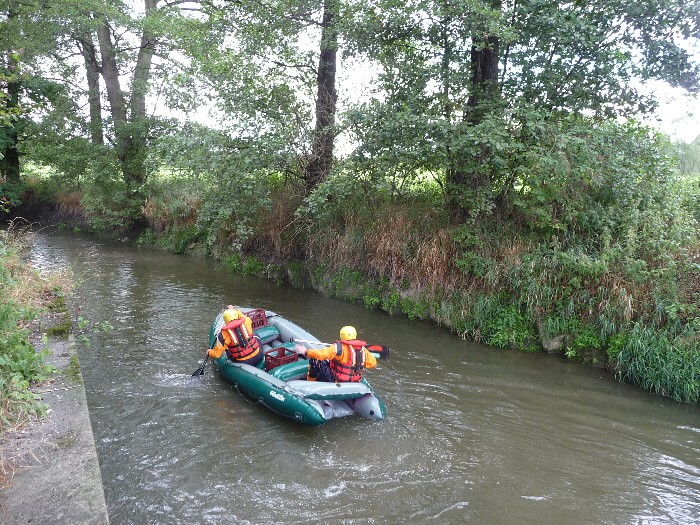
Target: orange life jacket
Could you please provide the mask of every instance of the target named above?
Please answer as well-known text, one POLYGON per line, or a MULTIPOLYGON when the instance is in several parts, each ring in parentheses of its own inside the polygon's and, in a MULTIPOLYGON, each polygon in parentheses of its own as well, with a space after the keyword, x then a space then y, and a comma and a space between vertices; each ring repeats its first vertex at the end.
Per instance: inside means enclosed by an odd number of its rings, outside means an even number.
POLYGON ((255 357, 261 351, 257 339, 248 330, 245 325, 245 318, 239 318, 231 321, 227 324, 223 326, 218 336, 219 341, 222 345, 226 344, 223 333, 227 332, 231 339, 227 352, 230 359, 240 361, 246 361, 255 357))
POLYGON ((362 378, 362 372, 365 367, 365 356, 364 349, 367 342, 358 340, 344 340, 335 342, 336 350, 336 354, 330 361, 330 367, 336 382, 359 382, 362 378), (349 361, 343 361, 343 346, 349 347, 347 354, 349 357, 349 361))

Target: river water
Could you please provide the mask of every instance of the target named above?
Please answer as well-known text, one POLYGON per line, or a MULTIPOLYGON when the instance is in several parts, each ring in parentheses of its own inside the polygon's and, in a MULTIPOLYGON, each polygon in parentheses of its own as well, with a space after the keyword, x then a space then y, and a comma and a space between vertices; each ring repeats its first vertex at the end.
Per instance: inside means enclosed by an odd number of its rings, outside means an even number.
POLYGON ((560 357, 497 349, 466 342, 429 322, 412 321, 259 279, 231 275, 224 267, 206 259, 127 247, 82 235, 37 233, 31 257, 41 270, 70 267, 80 283, 76 296, 81 363, 111 523, 121 524, 543 524, 669 524, 700 523, 700 411, 619 383, 606 373, 571 363, 560 357), (340 325, 353 324, 362 339, 391 346, 392 356, 365 374, 387 406, 388 419, 378 422, 353 417, 332 421, 320 427, 303 427, 249 401, 219 377, 211 364, 200 378, 190 377, 205 355, 211 321, 227 303, 270 309, 301 325, 322 340, 333 340, 340 325))

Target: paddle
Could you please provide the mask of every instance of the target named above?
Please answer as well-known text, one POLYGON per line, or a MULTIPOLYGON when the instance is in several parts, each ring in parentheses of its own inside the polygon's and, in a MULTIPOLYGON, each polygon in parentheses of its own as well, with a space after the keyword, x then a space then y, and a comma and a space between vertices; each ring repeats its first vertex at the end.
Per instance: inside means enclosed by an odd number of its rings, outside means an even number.
MULTIPOLYGON (((369 350, 376 357, 383 359, 388 359, 390 350, 389 346, 385 346, 376 344, 374 345, 366 345, 367 350, 369 350)), ((289 342, 303 343, 320 345, 325 346, 330 346, 330 343, 322 343, 324 342, 296 339, 292 338, 289 342)))
POLYGON ((204 359, 201 366, 193 372, 192 376, 199 376, 204 374, 204 369, 209 359, 209 355, 208 352, 204 359))

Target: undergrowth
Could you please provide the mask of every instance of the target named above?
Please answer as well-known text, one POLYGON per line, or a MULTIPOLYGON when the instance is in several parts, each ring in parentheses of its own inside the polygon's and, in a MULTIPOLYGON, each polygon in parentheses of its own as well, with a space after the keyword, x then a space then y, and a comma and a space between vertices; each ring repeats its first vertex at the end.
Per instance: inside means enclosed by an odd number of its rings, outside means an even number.
POLYGON ((27 265, 21 256, 28 243, 29 231, 13 222, 7 230, 0 231, 0 294, 4 299, 0 306, 0 433, 21 427, 30 420, 45 415, 46 407, 32 391, 32 386, 47 379, 55 370, 46 363, 46 351, 37 349, 31 341, 30 325, 45 308, 56 303, 57 296, 70 286, 69 278, 63 273, 43 277, 27 265))
MULTIPOLYGON (((290 166, 285 170, 247 162, 206 166, 205 158, 188 165, 166 176, 150 179, 141 213, 148 226, 140 241, 177 252, 195 250, 222 261, 234 272, 286 280, 296 286, 309 286, 323 293, 415 319, 431 319, 466 338, 498 347, 554 351, 580 362, 605 367, 651 391, 689 402, 696 402, 700 289, 699 197, 697 179, 681 180, 662 136, 632 123, 624 125, 579 118, 552 118, 529 130, 524 156, 508 155, 478 201, 483 203, 457 219, 447 208, 443 173, 408 166, 405 181, 388 176, 381 163, 346 161, 309 193, 300 191, 290 166)), ((82 201, 88 215, 96 209, 119 210, 108 201, 116 194, 102 181, 99 189, 85 187, 82 201)), ((110 222, 104 211, 96 218, 110 222)))

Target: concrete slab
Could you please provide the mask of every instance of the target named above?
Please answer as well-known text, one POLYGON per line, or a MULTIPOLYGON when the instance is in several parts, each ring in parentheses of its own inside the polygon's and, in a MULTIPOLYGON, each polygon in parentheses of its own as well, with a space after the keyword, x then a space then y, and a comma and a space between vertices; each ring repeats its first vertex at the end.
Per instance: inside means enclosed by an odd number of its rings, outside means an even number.
MULTIPOLYGON (((103 525, 109 522, 98 459, 81 375, 73 366, 70 373, 58 373, 55 379, 37 390, 51 409, 44 421, 31 423, 19 432, 0 436, 0 455, 6 470, 6 486, 0 493, 0 524, 15 525, 25 524, 38 525, 68 524, 73 525, 103 525)), ((77 356, 74 340, 71 336, 67 338, 52 338, 48 344, 51 354, 48 361, 62 371, 68 369, 73 355, 77 356)))

